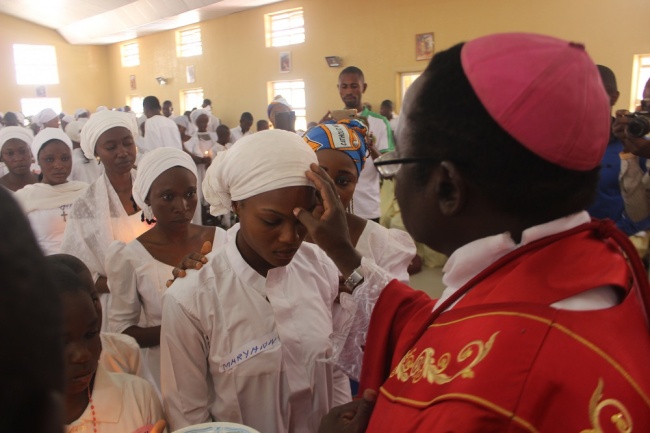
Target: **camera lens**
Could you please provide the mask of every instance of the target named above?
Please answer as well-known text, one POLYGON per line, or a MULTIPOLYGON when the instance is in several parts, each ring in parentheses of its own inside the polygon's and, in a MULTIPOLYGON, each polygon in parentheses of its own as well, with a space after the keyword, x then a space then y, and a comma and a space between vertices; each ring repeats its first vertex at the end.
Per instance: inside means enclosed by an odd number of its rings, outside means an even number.
POLYGON ((640 116, 631 119, 627 126, 626 132, 628 136, 640 138, 650 133, 650 119, 640 116))

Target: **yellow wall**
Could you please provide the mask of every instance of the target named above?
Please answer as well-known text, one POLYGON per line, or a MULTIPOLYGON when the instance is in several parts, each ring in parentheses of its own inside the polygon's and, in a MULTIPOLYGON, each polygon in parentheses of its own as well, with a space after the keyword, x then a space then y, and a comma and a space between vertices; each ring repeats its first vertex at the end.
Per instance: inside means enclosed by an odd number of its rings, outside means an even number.
POLYGON ((47 97, 62 97, 62 107, 65 112, 72 113, 78 108, 83 107, 93 109, 97 107, 98 102, 110 99, 111 91, 107 65, 108 57, 108 47, 96 46, 70 45, 54 30, 36 25, 7 15, 0 14, 0 81, 0 111, 20 111, 20 98, 36 98, 36 85, 16 85, 15 70, 13 66, 13 44, 54 45, 56 50, 60 85, 46 85, 47 97))
MULTIPOLYGON (((305 79, 309 120, 318 120, 328 109, 342 106, 335 86, 340 68, 327 67, 324 57, 330 55, 342 56, 344 66, 356 65, 364 70, 369 87, 364 99, 377 108, 382 99, 398 100, 398 73, 425 69, 427 62, 414 60, 414 34, 435 31, 436 50, 442 50, 458 42, 494 32, 511 31, 539 32, 585 43, 595 61, 611 67, 617 75, 621 97, 616 108, 627 108, 630 98, 633 55, 650 53, 650 39, 643 37, 650 11, 648 0, 627 0, 623 5, 607 0, 548 0, 541 2, 518 0, 382 0, 351 2, 347 0, 290 0, 201 23, 204 53, 201 57, 176 58, 175 31, 168 31, 140 38, 141 65, 123 69, 120 60, 120 44, 103 47, 69 46, 53 31, 0 15, 0 55, 3 83, 14 83, 10 46, 13 42, 56 43, 62 84, 48 87, 48 96, 62 96, 65 111, 84 106, 92 109, 98 105, 123 106, 131 94, 146 96, 150 94, 173 101, 177 115, 181 109, 180 94, 183 89, 201 87, 206 97, 212 98, 215 113, 231 127, 237 125, 240 112, 251 111, 256 120, 266 116, 268 80, 305 79), (265 48, 264 14, 300 6, 304 8, 307 40, 304 44, 278 48, 265 48), (286 75, 279 72, 279 51, 292 52, 293 70, 286 75), (196 71, 196 84, 185 84, 185 67, 194 64, 196 71), (158 86, 155 76, 172 77, 168 86, 158 86), (131 93, 128 75, 136 75, 137 90, 131 93)), ((8 85, 0 89, 1 109, 16 104, 19 95, 33 94, 34 89, 8 85)))
POLYGON ((329 54, 343 57, 343 66, 356 65, 363 69, 369 86, 365 98, 376 109, 383 98, 399 101, 397 73, 423 70, 427 62, 414 60, 414 34, 435 31, 436 50, 447 48, 458 42, 486 34, 505 31, 524 31, 544 33, 585 43, 595 61, 611 67, 617 74, 621 96, 617 109, 627 107, 630 97, 633 55, 650 53, 650 40, 642 36, 650 13, 650 3, 646 0, 627 0, 624 7, 615 8, 610 0, 548 0, 541 2, 518 0, 381 0, 351 2, 347 0, 291 0, 201 23, 204 55, 200 57, 180 59, 175 56, 175 31, 139 38, 142 54, 140 67, 121 68, 118 43, 109 49, 114 92, 113 105, 123 105, 130 92, 128 75, 136 74, 139 95, 153 94, 173 101, 176 111, 180 111, 180 91, 185 88, 202 87, 206 97, 212 98, 214 111, 230 126, 236 126, 241 111, 251 111, 256 119, 264 117, 267 103, 267 81, 304 78, 306 85, 308 120, 318 120, 328 109, 342 106, 335 86, 340 68, 329 68, 323 58, 329 54), (264 14, 300 6, 305 9, 306 43, 279 48, 265 48, 264 14), (287 74, 279 73, 278 54, 286 49, 292 52, 293 70, 287 74), (196 68, 196 84, 185 85, 185 66, 194 64, 196 68), (153 78, 159 75, 174 77, 168 86, 159 86, 153 78))

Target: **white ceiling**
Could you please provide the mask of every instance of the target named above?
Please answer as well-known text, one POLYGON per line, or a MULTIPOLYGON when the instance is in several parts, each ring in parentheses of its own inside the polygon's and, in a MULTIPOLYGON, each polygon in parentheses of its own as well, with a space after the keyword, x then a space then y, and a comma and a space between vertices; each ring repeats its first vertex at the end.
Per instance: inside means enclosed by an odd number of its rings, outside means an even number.
POLYGON ((127 40, 140 36, 180 27, 265 5, 278 2, 283 0, 0 0, 0 13, 14 16, 56 30, 71 44, 110 44, 127 40))

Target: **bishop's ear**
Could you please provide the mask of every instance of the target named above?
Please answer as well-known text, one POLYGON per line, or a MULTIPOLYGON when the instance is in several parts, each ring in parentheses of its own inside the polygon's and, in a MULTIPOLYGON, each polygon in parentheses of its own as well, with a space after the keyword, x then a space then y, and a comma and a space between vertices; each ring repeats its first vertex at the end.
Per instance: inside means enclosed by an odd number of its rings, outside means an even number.
POLYGON ((438 173, 435 179, 436 185, 436 191, 440 210, 444 215, 451 216, 458 214, 464 206, 467 194, 467 188, 465 180, 462 174, 454 163, 449 161, 442 161, 438 168, 438 173))

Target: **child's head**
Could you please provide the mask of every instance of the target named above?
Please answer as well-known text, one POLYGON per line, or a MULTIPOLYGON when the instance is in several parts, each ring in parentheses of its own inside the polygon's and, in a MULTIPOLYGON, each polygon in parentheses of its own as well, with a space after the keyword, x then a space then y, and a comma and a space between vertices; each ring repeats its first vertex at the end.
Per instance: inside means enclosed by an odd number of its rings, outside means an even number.
POLYGON ((69 265, 71 256, 60 254, 46 257, 48 268, 53 279, 58 283, 57 288, 61 299, 63 314, 64 348, 65 378, 65 389, 66 397, 72 397, 81 393, 86 393, 96 372, 101 352, 101 342, 100 338, 101 318, 88 291, 94 286, 89 274, 78 268, 69 265))
POLYGON ((224 145, 230 142, 230 130, 227 125, 222 124, 218 126, 216 131, 218 139, 217 138, 218 143, 224 145))

